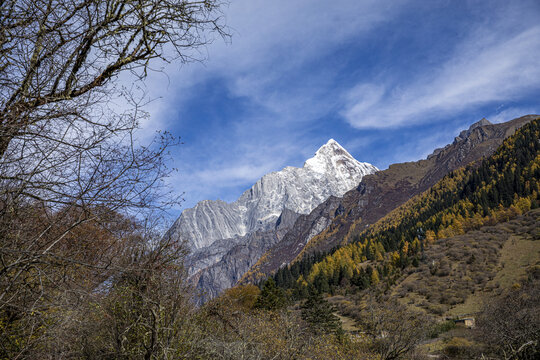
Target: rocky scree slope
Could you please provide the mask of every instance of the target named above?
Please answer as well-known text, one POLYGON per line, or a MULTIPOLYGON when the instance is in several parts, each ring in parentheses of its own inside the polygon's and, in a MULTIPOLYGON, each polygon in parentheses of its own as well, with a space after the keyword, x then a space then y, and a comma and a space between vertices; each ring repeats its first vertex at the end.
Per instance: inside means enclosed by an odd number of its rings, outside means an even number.
POLYGON ((528 115, 504 123, 492 124, 484 118, 460 133, 451 144, 436 150, 424 160, 391 165, 388 169, 365 177, 359 185, 340 198, 331 197, 309 214, 299 216, 291 230, 277 243, 245 274, 240 283, 258 282, 281 267, 306 254, 327 251, 350 240, 354 235, 360 232, 412 197, 421 193, 431 187, 445 175, 454 170, 492 154, 502 144, 503 140, 510 136, 520 127, 538 117, 538 115, 528 115))

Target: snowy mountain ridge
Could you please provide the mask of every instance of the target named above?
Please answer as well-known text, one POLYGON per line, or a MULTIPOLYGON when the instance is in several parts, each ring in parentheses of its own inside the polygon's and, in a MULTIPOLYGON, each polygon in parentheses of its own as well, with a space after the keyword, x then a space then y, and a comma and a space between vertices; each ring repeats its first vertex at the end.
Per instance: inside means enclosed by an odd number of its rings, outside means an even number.
POLYGON ((168 233, 185 238, 191 250, 206 248, 218 240, 240 237, 258 230, 267 230, 275 226, 276 221, 285 208, 299 214, 307 214, 331 195, 340 196, 357 185, 364 176, 379 170, 369 163, 359 162, 334 140, 330 139, 327 143, 317 150, 314 157, 307 160, 302 168, 286 167, 280 171, 270 173, 265 175, 246 191, 233 204, 218 200, 205 200, 197 203, 195 207, 184 210, 168 233))

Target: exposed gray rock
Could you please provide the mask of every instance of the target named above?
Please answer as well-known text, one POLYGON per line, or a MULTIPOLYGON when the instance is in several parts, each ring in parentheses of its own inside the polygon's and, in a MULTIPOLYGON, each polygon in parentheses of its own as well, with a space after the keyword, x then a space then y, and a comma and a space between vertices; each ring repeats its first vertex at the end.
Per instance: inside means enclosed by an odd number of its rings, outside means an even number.
POLYGON ((460 141, 462 141, 467 140, 473 130, 485 126, 492 125, 494 125, 490 122, 485 118, 484 118, 479 121, 475 123, 474 123, 466 130, 461 131, 459 135, 455 138, 454 143, 454 144, 460 141))
MULTIPOLYGON (((281 241, 284 235, 289 232, 299 215, 287 209, 285 209, 277 220, 275 228, 264 231, 257 231, 243 237, 222 256, 219 261, 211 265, 201 269, 191 277, 191 280, 201 292, 200 301, 204 302, 218 295, 223 291, 235 285, 241 278, 259 259, 268 250, 277 243, 281 241)), ((213 246, 209 246, 207 250, 212 251, 213 246)))
POLYGON ((257 282, 279 269, 283 264, 287 264, 301 256, 318 252, 325 252, 342 244, 344 240, 351 240, 350 236, 359 233, 414 196, 420 194, 428 189, 447 174, 454 170, 493 154, 505 139, 525 124, 539 117, 538 115, 527 115, 505 123, 493 124, 484 119, 474 124, 467 130, 461 132, 454 142, 436 151, 425 160, 390 165, 388 169, 366 176, 358 186, 341 197, 330 197, 316 208, 308 215, 300 215, 289 233, 284 236, 283 240, 273 246, 257 264, 243 278, 242 283, 257 282), (328 224, 329 231, 315 243, 311 243, 306 247, 312 233, 321 233, 321 224, 328 224))
POLYGON ((375 172, 379 169, 370 164, 358 162, 345 150, 335 140, 331 139, 317 151, 314 157, 306 161, 302 168, 287 167, 280 171, 267 174, 260 179, 235 202, 229 203, 219 200, 205 200, 198 203, 195 207, 184 210, 170 230, 171 235, 178 236, 187 240, 192 250, 206 247, 218 240, 244 236, 255 231, 271 229, 285 207, 299 214, 307 214, 331 195, 340 196, 357 185, 364 176, 375 172))
POLYGON ((199 202, 195 207, 184 210, 169 231, 168 236, 178 237, 186 241, 192 253, 187 260, 189 274, 201 289, 207 292, 210 297, 231 286, 257 261, 260 256, 280 239, 294 222, 299 214, 308 214, 317 206, 331 196, 341 196, 359 184, 364 176, 379 171, 372 164, 358 162, 332 138, 316 152, 315 156, 307 160, 302 168, 287 167, 280 171, 267 174, 260 179, 235 202, 229 203, 219 200, 207 200, 199 202))
MULTIPOLYGON (((440 153, 461 141, 466 141, 469 137, 471 133, 474 129, 479 128, 490 125, 494 125, 490 121, 483 117, 481 120, 474 123, 466 130, 461 131, 459 135, 455 138, 452 144, 448 144, 443 148, 438 148, 434 150, 432 154, 428 155, 427 160, 437 157, 440 153)), ((485 131, 482 132, 485 134, 485 131)))

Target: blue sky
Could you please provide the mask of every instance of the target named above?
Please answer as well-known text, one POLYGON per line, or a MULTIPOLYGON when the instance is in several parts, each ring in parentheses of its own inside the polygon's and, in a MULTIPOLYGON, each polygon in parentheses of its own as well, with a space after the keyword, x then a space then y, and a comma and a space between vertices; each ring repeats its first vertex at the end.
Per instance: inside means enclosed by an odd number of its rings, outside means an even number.
POLYGON ((185 201, 175 214, 203 199, 234 200, 264 174, 290 165, 299 166, 330 138, 334 138, 359 160, 369 162, 382 169, 393 163, 417 160, 426 156, 435 148, 450 143, 460 130, 485 117, 495 123, 530 113, 540 113, 540 1, 478 1, 290 0, 231 0, 224 13, 232 35, 230 43, 217 39, 202 51, 207 61, 185 65, 170 64, 160 73, 151 73, 146 82, 147 89, 156 100, 149 105, 150 119, 142 125, 146 134, 161 128, 181 137, 184 144, 173 150, 174 165, 179 171, 169 180, 175 191, 184 194, 185 201))

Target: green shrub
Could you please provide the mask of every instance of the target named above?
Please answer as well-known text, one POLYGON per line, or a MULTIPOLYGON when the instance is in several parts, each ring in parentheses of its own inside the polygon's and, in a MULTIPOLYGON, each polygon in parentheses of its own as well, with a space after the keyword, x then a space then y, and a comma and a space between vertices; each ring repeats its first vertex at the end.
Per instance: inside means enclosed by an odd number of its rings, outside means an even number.
POLYGON ((441 334, 446 332, 456 327, 454 320, 446 320, 448 321, 440 322, 434 325, 430 334, 431 339, 432 338, 436 338, 441 334))

